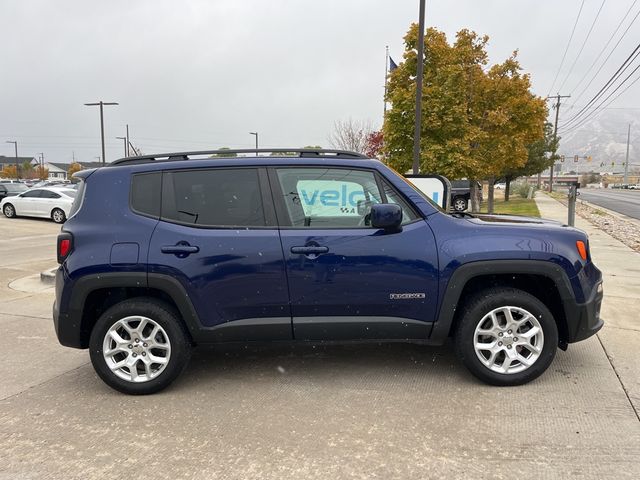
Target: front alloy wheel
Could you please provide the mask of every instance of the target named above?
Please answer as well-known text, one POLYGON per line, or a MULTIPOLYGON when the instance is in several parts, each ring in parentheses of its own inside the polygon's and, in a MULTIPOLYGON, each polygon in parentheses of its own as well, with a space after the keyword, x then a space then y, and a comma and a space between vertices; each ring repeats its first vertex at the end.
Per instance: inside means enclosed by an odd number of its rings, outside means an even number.
POLYGON ((12 204, 6 204, 3 209, 3 211, 4 215, 8 218, 12 218, 16 216, 15 210, 12 204))
POLYGON ((478 323, 474 333, 474 348, 477 356, 486 367, 495 372, 509 374, 521 372, 532 366, 538 359, 542 351, 544 343, 544 336, 542 328, 538 320, 529 312, 521 308, 512 306, 506 306, 497 308, 486 314, 478 323))
POLYGON ((95 371, 106 384, 121 392, 131 394, 148 394, 156 392, 168 386, 185 368, 191 353, 191 343, 179 315, 171 305, 153 298, 140 297, 123 301, 106 310, 99 318, 92 330, 90 340, 90 355, 95 371))
POLYGON ((558 332, 556 322, 546 305, 534 296, 521 290, 509 287, 495 287, 479 292, 466 301, 461 310, 455 333, 455 345, 458 356, 473 375, 490 384, 503 386, 524 384, 536 378, 544 372, 554 359, 558 343, 558 332))

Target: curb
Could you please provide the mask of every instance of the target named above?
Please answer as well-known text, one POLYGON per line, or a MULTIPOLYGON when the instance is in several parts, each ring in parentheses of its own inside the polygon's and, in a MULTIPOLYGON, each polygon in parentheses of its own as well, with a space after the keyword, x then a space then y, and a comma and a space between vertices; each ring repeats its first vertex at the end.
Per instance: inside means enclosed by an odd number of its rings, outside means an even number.
POLYGON ((41 272, 40 275, 40 281, 45 284, 52 285, 55 283, 55 277, 58 267, 55 267, 41 272))

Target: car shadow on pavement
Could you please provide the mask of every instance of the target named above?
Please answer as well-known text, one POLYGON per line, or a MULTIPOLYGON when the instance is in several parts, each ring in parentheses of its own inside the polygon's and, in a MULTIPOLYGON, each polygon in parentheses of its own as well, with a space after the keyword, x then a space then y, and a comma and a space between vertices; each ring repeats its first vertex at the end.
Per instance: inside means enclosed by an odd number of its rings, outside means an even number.
POLYGON ((364 377, 387 383, 400 376, 405 382, 410 375, 422 380, 427 375, 435 378, 454 377, 457 381, 478 382, 463 368, 455 357, 451 345, 437 347, 403 343, 368 343, 364 344, 266 345, 224 345, 212 347, 199 347, 194 350, 190 364, 176 383, 176 388, 189 388, 209 383, 213 386, 219 381, 269 381, 285 379, 289 381, 345 383, 361 383, 364 377))

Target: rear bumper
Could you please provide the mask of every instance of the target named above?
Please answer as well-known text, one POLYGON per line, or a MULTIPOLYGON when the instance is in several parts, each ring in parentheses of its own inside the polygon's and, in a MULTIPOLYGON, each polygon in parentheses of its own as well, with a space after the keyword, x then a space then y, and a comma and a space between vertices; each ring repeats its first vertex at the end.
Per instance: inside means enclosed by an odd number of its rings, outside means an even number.
POLYGON ((600 316, 601 306, 603 298, 603 285, 600 273, 599 278, 586 302, 581 304, 577 303, 569 304, 565 302, 565 311, 567 318, 568 335, 567 342, 574 343, 585 339, 597 333, 603 327, 604 323, 600 316))
POLYGON ((68 281, 66 273, 62 266, 56 271, 55 286, 56 298, 53 305, 53 321, 56 334, 59 342, 65 346, 75 348, 85 348, 89 347, 82 341, 81 320, 81 313, 76 311, 73 315, 71 308, 66 311, 62 310, 60 305, 69 305, 68 290, 65 291, 64 286, 68 281))

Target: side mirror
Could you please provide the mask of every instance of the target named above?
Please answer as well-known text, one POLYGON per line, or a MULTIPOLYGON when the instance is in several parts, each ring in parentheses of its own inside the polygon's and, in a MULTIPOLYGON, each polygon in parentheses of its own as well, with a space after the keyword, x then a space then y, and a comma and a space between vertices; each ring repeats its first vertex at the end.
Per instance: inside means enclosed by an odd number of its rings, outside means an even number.
POLYGON ((402 221, 402 210, 400 206, 396 204, 374 204, 371 208, 371 226, 375 228, 379 228, 391 231, 399 231, 402 221))

